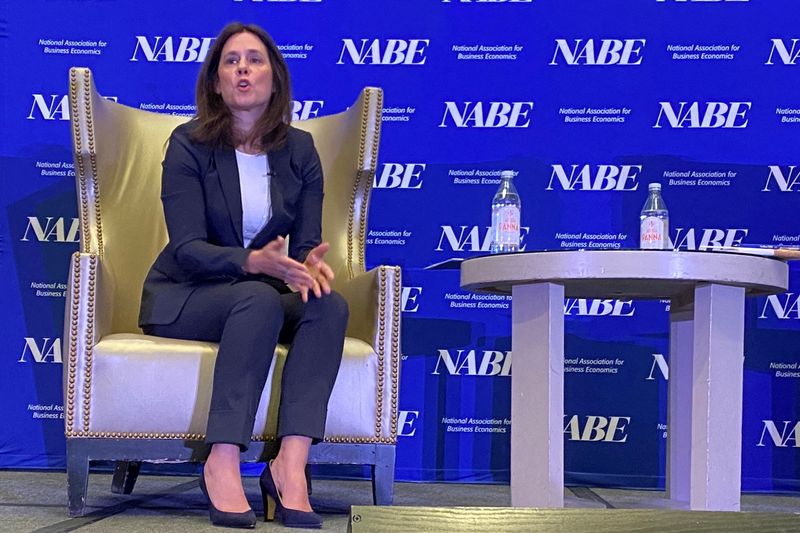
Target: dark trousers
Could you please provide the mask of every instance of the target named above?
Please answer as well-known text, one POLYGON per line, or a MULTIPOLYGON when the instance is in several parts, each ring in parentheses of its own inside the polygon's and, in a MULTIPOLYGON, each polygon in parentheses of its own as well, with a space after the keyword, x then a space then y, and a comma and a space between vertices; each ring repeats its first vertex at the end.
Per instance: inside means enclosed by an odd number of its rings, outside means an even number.
POLYGON ((176 321, 166 325, 148 325, 143 328, 145 333, 164 337, 219 342, 219 349, 214 371, 212 395, 207 430, 206 443, 237 443, 244 451, 248 447, 253 429, 255 416, 277 343, 291 343, 282 376, 277 436, 298 435, 311 437, 315 443, 323 439, 328 403, 341 360, 348 310, 346 301, 335 291, 318 299, 312 293, 304 304, 299 293, 280 294, 274 287, 259 281, 242 281, 231 284, 213 283, 200 287, 192 293, 176 321))

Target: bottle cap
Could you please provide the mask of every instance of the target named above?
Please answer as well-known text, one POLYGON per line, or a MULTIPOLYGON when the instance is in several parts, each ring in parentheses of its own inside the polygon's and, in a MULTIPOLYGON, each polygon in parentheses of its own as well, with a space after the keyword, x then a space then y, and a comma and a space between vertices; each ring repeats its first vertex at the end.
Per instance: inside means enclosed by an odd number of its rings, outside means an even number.
POLYGON ((514 176, 514 172, 510 170, 504 170, 502 171, 501 172, 501 178, 513 178, 514 176))
POLYGON ((659 183, 649 183, 648 188, 649 191, 660 191, 661 189, 661 184, 659 183))

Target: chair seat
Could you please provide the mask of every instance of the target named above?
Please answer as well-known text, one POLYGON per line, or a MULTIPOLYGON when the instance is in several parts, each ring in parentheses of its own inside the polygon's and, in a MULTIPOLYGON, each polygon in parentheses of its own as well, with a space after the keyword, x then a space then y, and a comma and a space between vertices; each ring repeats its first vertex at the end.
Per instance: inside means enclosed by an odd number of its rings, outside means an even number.
MULTIPOLYGON (((95 344, 92 374, 92 403, 89 408, 90 418, 90 431, 111 436, 135 436, 139 438, 175 438, 202 439, 206 429, 211 393, 211 386, 217 347, 215 343, 164 338, 146 335, 125 333, 108 335, 95 344)), ((378 383, 378 357, 370 345, 358 339, 346 338, 342 363, 329 403, 325 440, 336 442, 354 442, 375 437, 377 414, 375 400, 378 383)), ((279 344, 259 405, 254 428, 254 440, 273 440, 276 433, 281 374, 288 348, 279 344)))

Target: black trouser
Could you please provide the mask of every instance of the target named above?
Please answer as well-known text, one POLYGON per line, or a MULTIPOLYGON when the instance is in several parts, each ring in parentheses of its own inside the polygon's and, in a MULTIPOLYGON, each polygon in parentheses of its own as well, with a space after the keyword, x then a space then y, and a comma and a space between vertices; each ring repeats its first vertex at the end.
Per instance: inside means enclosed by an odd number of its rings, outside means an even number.
POLYGON ((318 299, 310 293, 308 302, 304 304, 299 293, 280 294, 273 286, 260 281, 243 281, 231 284, 209 284, 196 289, 190 296, 176 321, 167 325, 146 325, 143 329, 148 334, 164 337, 219 342, 219 349, 214 371, 212 394, 206 437, 206 443, 233 443, 247 450, 252 434, 255 416, 277 343, 291 343, 282 376, 277 436, 298 435, 311 437, 315 443, 324 437, 327 406, 340 364, 348 315, 347 302, 335 291, 318 299))

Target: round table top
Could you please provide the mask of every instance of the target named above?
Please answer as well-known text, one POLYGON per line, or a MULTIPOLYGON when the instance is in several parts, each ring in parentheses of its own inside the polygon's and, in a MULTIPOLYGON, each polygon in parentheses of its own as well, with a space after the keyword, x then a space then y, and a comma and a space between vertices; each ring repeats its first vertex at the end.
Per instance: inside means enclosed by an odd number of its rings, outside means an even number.
POLYGON ((671 298, 685 293, 701 283, 712 283, 744 287, 748 295, 764 295, 785 292, 788 287, 788 264, 776 258, 727 252, 656 250, 561 250, 555 251, 533 251, 481 256, 462 261, 460 286, 471 291, 510 294, 513 285, 546 282, 563 284, 566 298, 611 298, 622 297, 636 299, 671 298))

